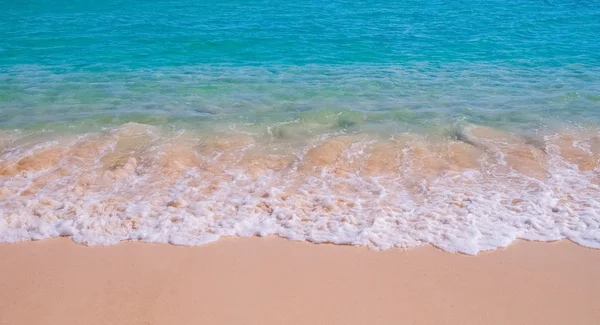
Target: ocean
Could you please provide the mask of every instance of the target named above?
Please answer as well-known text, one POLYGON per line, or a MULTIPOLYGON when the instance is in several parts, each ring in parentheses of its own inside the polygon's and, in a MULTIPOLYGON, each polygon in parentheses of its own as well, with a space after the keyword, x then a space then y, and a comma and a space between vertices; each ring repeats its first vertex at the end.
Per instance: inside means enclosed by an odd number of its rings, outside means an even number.
POLYGON ((293 240, 366 246, 376 249, 432 245, 451 252, 471 254, 503 247, 518 239, 549 241, 568 239, 583 246, 600 248, 600 2, 567 0, 413 1, 279 1, 108 1, 4 0, 0 2, 0 242, 14 242, 63 236, 87 245, 110 245, 126 239, 196 246, 228 236, 279 236, 293 240))

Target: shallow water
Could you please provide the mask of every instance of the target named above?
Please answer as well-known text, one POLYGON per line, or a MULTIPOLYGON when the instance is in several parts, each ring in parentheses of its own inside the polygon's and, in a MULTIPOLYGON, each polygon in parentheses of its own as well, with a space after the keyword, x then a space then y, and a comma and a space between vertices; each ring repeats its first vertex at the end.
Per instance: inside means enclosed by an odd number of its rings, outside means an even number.
POLYGON ((381 249, 432 244, 449 251, 471 253, 506 246, 515 239, 552 240, 567 238, 587 247, 600 247, 600 132, 600 5, 591 1, 501 1, 448 3, 407 1, 392 4, 387 2, 303 1, 293 5, 282 1, 206 2, 120 2, 7 1, 0 4, 6 18, 0 23, 0 240, 8 242, 64 236, 89 244, 111 244, 128 239, 196 245, 230 235, 246 236, 276 234, 290 239, 363 245, 381 249))

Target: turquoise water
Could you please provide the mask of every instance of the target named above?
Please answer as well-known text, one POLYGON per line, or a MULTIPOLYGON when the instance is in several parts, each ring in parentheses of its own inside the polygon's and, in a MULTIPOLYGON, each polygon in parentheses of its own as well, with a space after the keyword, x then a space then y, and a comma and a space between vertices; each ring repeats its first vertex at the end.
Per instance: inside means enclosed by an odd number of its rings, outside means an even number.
POLYGON ((210 127, 222 122, 262 125, 288 121, 309 120, 340 129, 382 127, 403 131, 466 122, 510 129, 525 129, 557 125, 600 122, 600 1, 370 1, 201 1, 26 1, 4 0, 0 6, 0 128, 90 129, 133 121, 151 124, 210 127))

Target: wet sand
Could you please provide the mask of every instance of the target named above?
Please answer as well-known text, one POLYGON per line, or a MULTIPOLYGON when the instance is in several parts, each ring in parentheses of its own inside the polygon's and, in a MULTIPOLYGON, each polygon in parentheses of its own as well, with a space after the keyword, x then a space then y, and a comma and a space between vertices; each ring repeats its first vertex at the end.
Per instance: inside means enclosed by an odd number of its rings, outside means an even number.
POLYGON ((230 238, 202 246, 190 247, 132 242, 106 247, 88 247, 76 244, 66 238, 0 245, 0 324, 327 324, 596 324, 600 316, 600 280, 600 251, 582 247, 567 241, 545 243, 518 241, 507 248, 471 256, 448 253, 429 246, 405 250, 372 251, 366 248, 290 241, 271 237, 267 238, 230 238))
POLYGON ((232 134, 170 129, 135 123, 126 123, 113 129, 82 134, 25 135, 18 132, 9 134, 10 144, 0 154, 0 243, 70 236, 77 242, 92 245, 110 245, 126 239, 197 246, 227 236, 276 235, 290 239, 367 246, 382 249, 432 244, 447 251, 473 254, 489 249, 504 247, 518 238, 530 240, 554 240, 566 238, 586 247, 600 248, 600 173, 600 131, 595 128, 557 133, 519 134, 477 125, 439 129, 431 133, 384 134, 367 132, 276 138, 263 133, 232 134))

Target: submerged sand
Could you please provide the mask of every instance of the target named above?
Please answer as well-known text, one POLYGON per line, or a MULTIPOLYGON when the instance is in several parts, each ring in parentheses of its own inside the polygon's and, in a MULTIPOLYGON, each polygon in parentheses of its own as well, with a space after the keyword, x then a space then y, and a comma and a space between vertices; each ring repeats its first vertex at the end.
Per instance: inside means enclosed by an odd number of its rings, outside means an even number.
POLYGON ((293 242, 274 237, 264 238, 228 238, 215 243, 194 247, 129 242, 107 247, 88 247, 63 239, 0 245, 0 324, 315 324, 596 324, 600 316, 600 282, 596 279, 600 272, 600 251, 579 246, 567 241, 544 243, 519 241, 507 248, 472 256, 448 253, 429 246, 405 250, 372 251, 366 248, 293 242))
MULTIPOLYGON (((185 245, 199 245, 229 236, 276 236, 319 243, 351 244, 383 249, 431 244, 447 251, 471 254, 506 246, 517 239, 548 241, 567 239, 587 247, 600 248, 600 132, 597 128, 532 134, 517 134, 483 126, 471 125, 438 134, 360 132, 344 134, 304 134, 279 137, 258 132, 220 134, 195 130, 171 130, 143 124, 128 123, 113 129, 83 134, 28 135, 23 133, 11 133, 0 155, 0 242, 16 242, 66 236, 77 242, 92 245, 109 245, 128 240, 185 245)), ((298 126, 297 132, 307 132, 298 126)))

